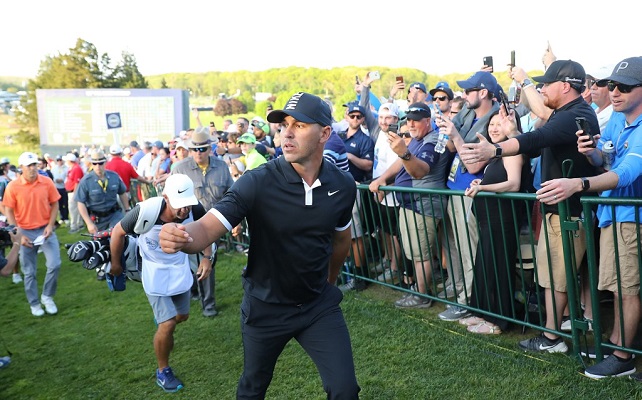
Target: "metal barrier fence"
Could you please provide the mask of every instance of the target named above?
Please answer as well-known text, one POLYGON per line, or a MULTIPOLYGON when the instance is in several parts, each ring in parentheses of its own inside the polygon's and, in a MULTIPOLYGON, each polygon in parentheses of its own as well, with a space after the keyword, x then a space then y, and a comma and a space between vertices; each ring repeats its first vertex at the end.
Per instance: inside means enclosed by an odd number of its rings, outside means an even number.
MULTIPOLYGON (((502 323, 551 332, 571 341, 573 354, 578 355, 590 345, 596 345, 597 360, 602 360, 603 348, 620 349, 642 354, 639 350, 605 343, 601 336, 606 316, 600 308, 601 300, 608 300, 610 293, 597 291, 598 244, 596 238, 598 231, 593 209, 598 204, 641 206, 642 200, 625 199, 613 200, 586 196, 582 200, 585 218, 571 218, 565 203, 558 206, 559 217, 545 212, 545 206, 537 202, 534 194, 518 193, 480 193, 473 199, 466 197, 463 191, 406 188, 391 186, 381 187, 382 191, 409 195, 417 212, 406 212, 388 201, 378 204, 367 185, 358 185, 359 195, 357 221, 352 225, 361 227, 360 232, 353 231, 354 236, 362 235, 362 248, 354 245, 342 276, 344 282, 355 279, 471 310, 502 323), (556 293, 566 293, 568 303, 564 321, 546 313, 544 286, 556 288, 555 296, 550 296, 553 309, 560 307, 565 300, 556 293), (583 316, 592 313, 593 321, 583 316), (355 251, 363 252, 360 257, 355 257, 355 251), (430 242, 421 247, 422 240, 430 242), (412 279, 417 285, 409 286, 412 279), (563 323, 567 330, 560 329, 563 323)), ((637 223, 637 261, 642 260, 640 245, 640 223, 637 223)), ((621 314, 623 296, 619 295, 616 305, 621 314)), ((615 328, 624 336, 624 325, 615 328)), ((615 261, 619 280, 619 259, 615 261)))

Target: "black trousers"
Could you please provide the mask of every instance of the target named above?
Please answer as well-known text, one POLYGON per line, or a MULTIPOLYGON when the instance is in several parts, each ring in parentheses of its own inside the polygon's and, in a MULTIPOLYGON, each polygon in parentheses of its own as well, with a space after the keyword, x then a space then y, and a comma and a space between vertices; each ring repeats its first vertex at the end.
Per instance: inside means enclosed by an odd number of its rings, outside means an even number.
POLYGON ((60 215, 62 220, 68 220, 69 218, 68 197, 67 191, 63 188, 62 189, 58 188, 57 190, 61 196, 61 197, 58 202, 59 202, 59 209, 60 215))
POLYGON ((264 399, 278 358, 285 346, 292 338, 296 339, 313 361, 318 369, 328 399, 358 399, 359 387, 356 379, 350 338, 343 314, 339 306, 343 296, 337 286, 327 284, 320 296, 308 304, 296 305, 288 305, 267 303, 245 294, 241 306, 241 326, 244 350, 244 370, 237 387, 237 399, 264 399))

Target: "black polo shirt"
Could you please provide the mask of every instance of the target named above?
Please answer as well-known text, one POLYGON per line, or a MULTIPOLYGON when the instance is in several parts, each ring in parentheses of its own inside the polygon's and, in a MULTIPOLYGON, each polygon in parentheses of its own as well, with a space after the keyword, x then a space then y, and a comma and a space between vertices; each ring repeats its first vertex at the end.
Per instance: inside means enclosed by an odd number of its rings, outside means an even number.
POLYGON ((329 262, 332 251, 332 239, 336 230, 349 229, 356 192, 356 187, 353 177, 324 159, 317 182, 307 192, 302 179, 284 157, 280 157, 242 175, 214 207, 227 220, 228 226, 234 227, 246 217, 251 240, 247 266, 244 276, 244 287, 247 294, 269 303, 296 304, 307 303, 319 295, 327 283, 329 262))

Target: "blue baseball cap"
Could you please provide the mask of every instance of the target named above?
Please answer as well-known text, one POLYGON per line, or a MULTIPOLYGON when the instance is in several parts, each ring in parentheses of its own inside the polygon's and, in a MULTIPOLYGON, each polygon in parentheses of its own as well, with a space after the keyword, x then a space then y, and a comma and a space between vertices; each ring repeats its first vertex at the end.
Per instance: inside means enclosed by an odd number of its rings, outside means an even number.
POLYGON ((498 85, 495 77, 491 73, 483 71, 478 71, 466 80, 462 80, 456 81, 459 86, 464 90, 469 89, 486 89, 494 95, 497 95, 497 91, 498 85))
POLYGON ((365 109, 364 107, 359 105, 359 104, 354 103, 350 103, 347 107, 347 113, 356 112, 358 112, 362 114, 363 115, 365 115, 365 109))
POLYGON ((428 93, 426 87, 423 83, 419 82, 413 82, 409 87, 408 91, 413 88, 423 91, 424 93, 428 93))

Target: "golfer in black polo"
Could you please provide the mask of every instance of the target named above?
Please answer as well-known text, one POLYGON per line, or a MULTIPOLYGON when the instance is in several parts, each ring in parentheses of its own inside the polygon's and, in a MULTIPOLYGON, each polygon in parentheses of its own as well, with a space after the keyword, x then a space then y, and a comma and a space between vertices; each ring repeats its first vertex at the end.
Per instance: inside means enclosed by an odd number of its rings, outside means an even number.
POLYGON ((244 350, 244 371, 238 383, 237 399, 263 399, 271 380, 276 362, 286 344, 294 337, 316 364, 329 399, 356 399, 360 390, 356 380, 349 334, 340 306, 342 295, 335 282, 351 245, 350 224, 356 189, 353 177, 323 159, 324 143, 330 138, 332 117, 329 106, 317 96, 300 92, 292 96, 283 109, 270 112, 267 121, 282 124, 281 139, 282 156, 242 175, 221 200, 200 220, 185 225, 165 224, 160 235, 162 250, 169 253, 180 251, 195 253, 209 245, 247 218, 252 243, 243 280, 245 293, 241 306, 241 319, 244 350))

